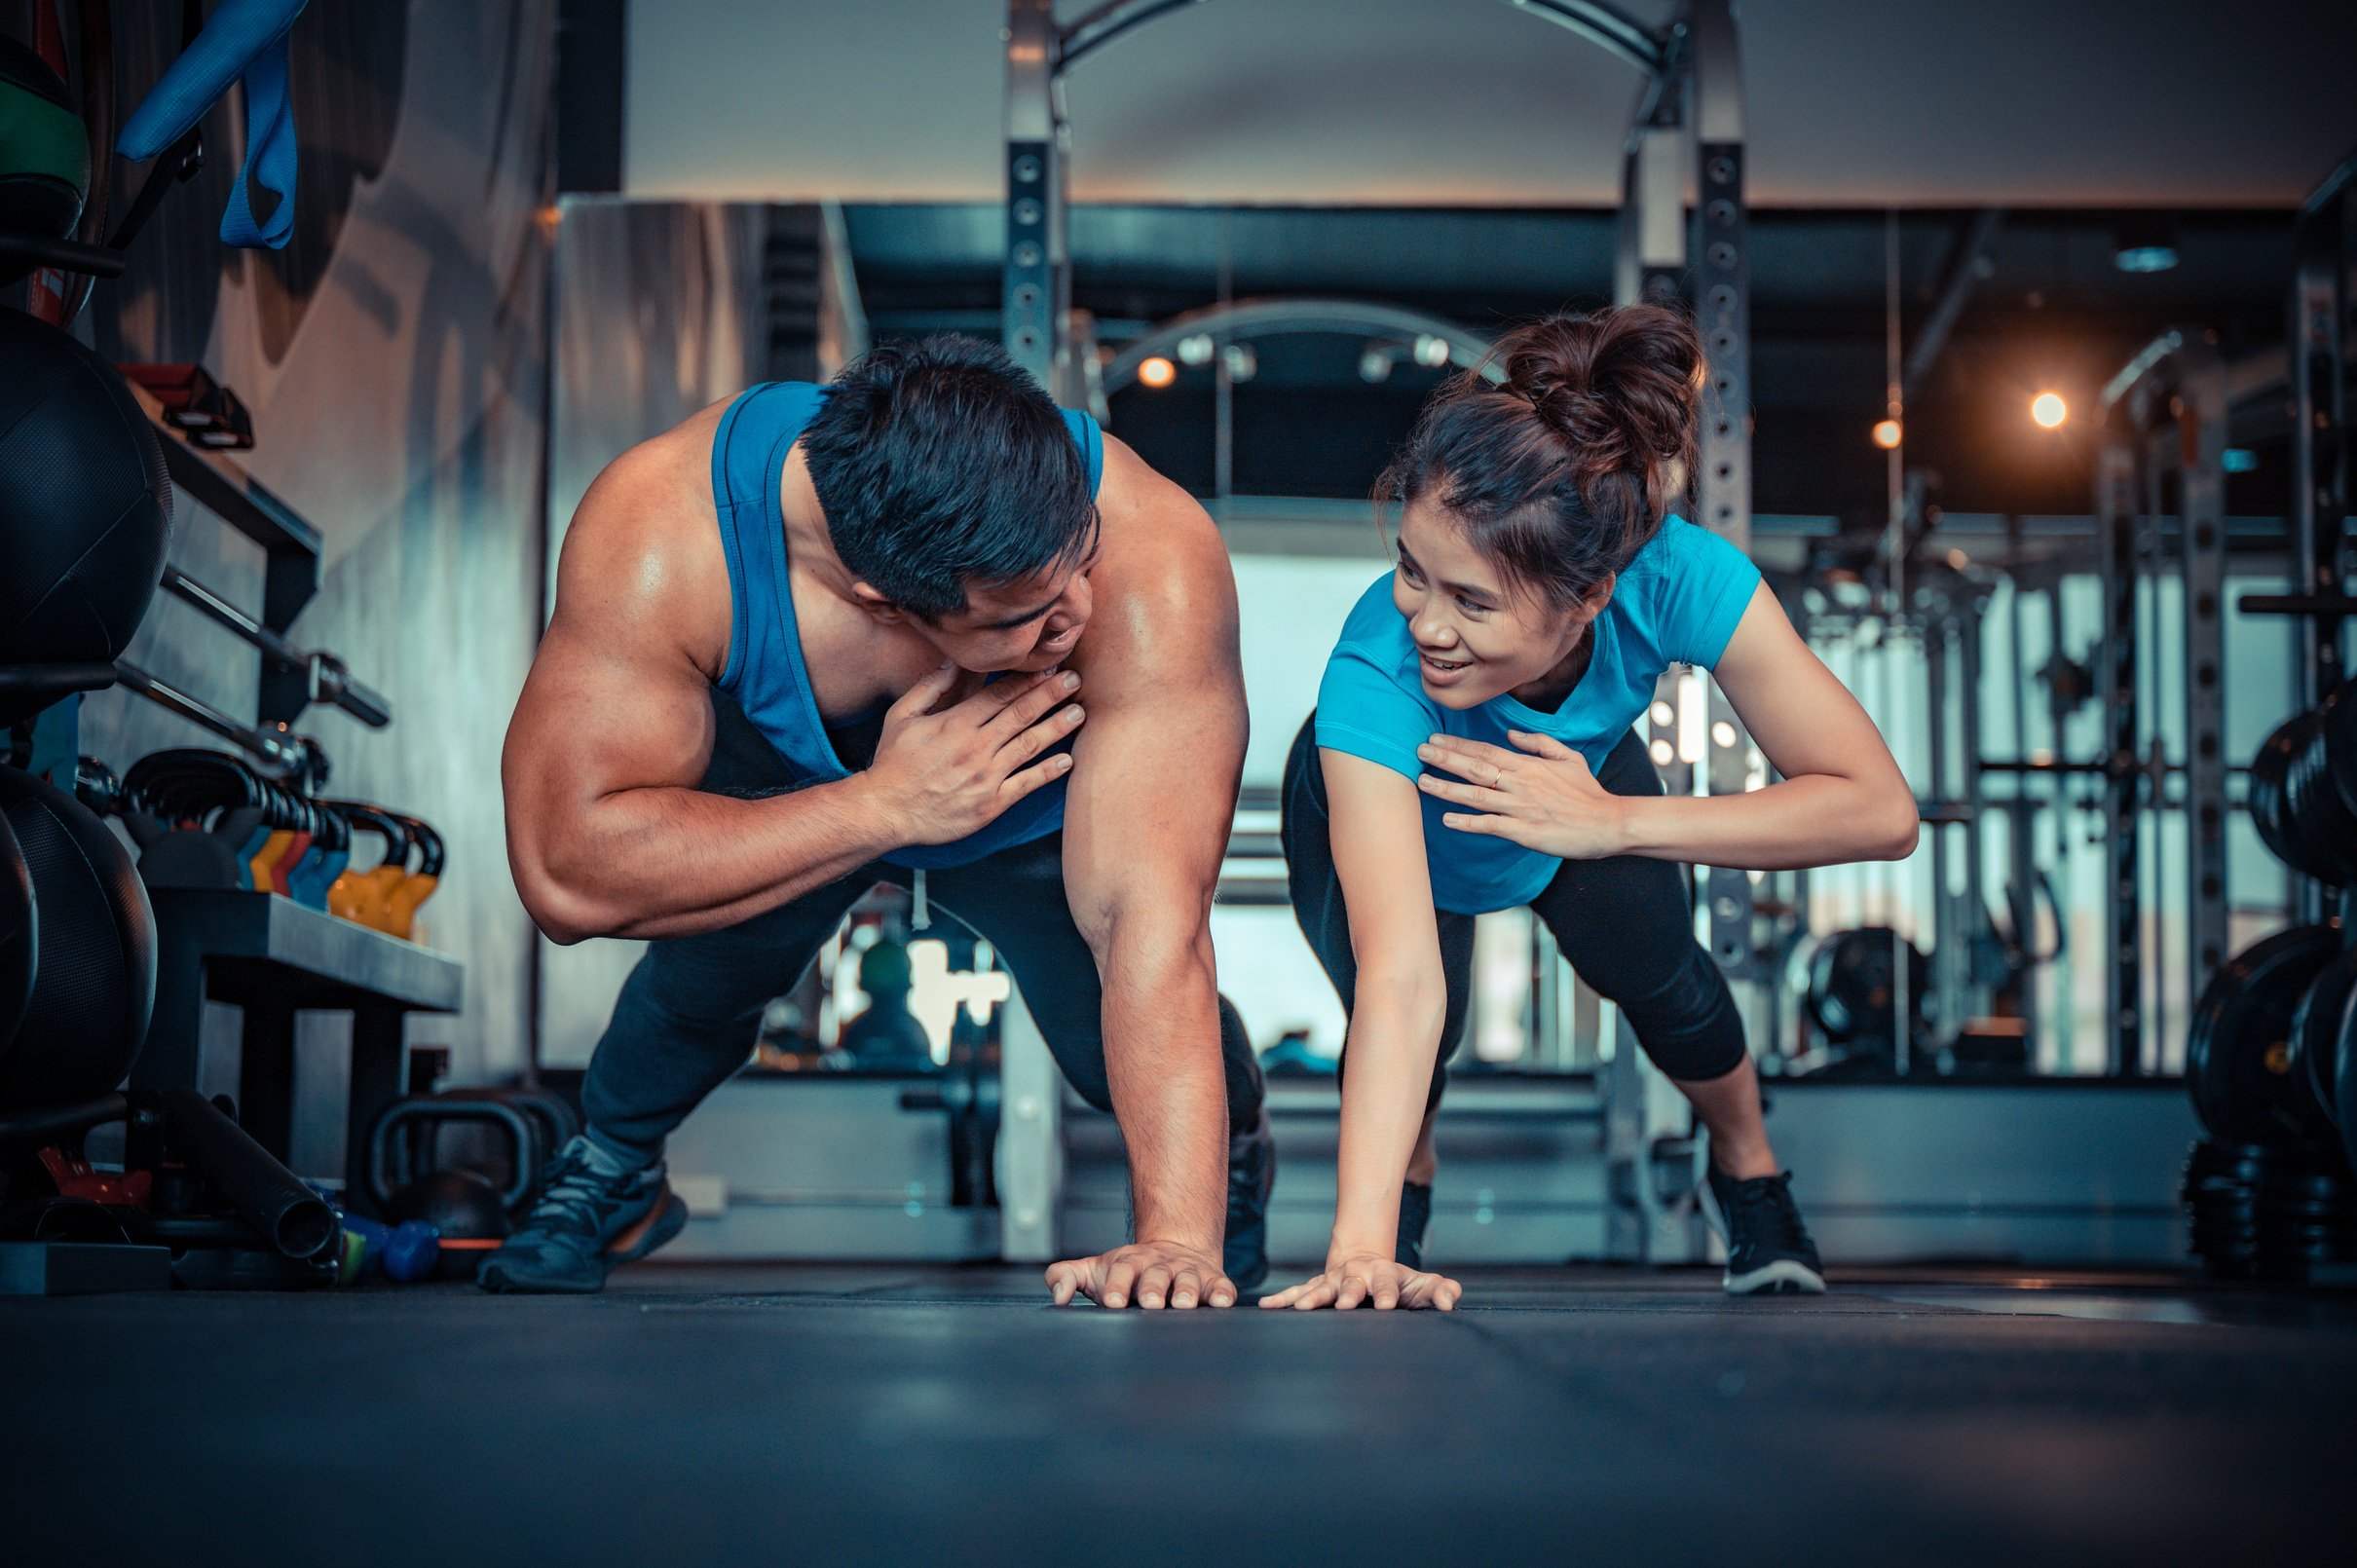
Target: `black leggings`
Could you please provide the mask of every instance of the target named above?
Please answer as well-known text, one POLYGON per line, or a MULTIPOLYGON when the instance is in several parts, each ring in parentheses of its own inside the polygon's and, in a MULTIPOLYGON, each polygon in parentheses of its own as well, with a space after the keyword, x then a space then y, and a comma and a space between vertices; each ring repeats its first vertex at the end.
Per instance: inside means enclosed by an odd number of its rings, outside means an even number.
MULTIPOLYGON (((1691 877, 1682 865, 1656 859, 1623 856, 1590 861, 1567 861, 1531 905, 1582 980, 1620 1008, 1648 1056, 1669 1077, 1691 1082, 1717 1078, 1740 1064, 1746 1053, 1741 1022, 1724 975, 1694 935, 1691 877)), ((1349 1012, 1353 1004, 1356 967, 1343 893, 1332 859, 1326 787, 1313 736, 1314 715, 1293 742, 1283 784, 1282 836, 1295 918, 1349 1012)), ((1440 1045, 1427 1106, 1437 1106, 1469 1012, 1474 915, 1435 910, 1447 999, 1440 1045)), ((1661 795, 1664 786, 1633 730, 1611 751, 1597 776, 1604 789, 1622 796, 1661 795)))

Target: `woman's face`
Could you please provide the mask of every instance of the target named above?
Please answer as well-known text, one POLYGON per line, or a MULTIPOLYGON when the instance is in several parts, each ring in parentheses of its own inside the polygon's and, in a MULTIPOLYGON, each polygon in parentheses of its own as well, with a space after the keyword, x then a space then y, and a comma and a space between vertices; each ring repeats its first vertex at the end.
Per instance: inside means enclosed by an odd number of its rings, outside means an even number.
POLYGON ((1534 687, 1569 660, 1609 592, 1609 584, 1590 606, 1565 612, 1526 588, 1510 592, 1506 573, 1475 549, 1462 529, 1434 502, 1425 498, 1405 506, 1401 522, 1393 599, 1417 648, 1423 690, 1436 701, 1450 709, 1468 709, 1518 688, 1534 687))

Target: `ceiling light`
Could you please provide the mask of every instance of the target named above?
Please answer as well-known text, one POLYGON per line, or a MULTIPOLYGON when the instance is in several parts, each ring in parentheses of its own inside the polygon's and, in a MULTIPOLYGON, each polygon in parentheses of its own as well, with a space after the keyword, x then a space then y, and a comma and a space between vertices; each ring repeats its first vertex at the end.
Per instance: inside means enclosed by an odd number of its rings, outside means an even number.
POLYGON ((1207 364, 1212 360, 1215 344, 1210 334, 1194 334, 1181 339, 1177 346, 1177 355, 1179 361, 1189 366, 1199 367, 1207 364))
POLYGON ((1141 361, 1138 368, 1138 379, 1141 384, 1150 389, 1158 390, 1170 387, 1176 379, 1177 369, 1171 359, 1160 356, 1152 356, 1141 361))
POLYGON ((1396 364, 1393 355, 1387 349, 1370 345, 1363 351, 1359 360, 1359 373, 1364 382, 1379 384, 1388 380, 1396 364))
POLYGON ((1884 419, 1873 426, 1872 436, 1875 445, 1885 450, 1895 450, 1901 444, 1902 430, 1900 423, 1894 419, 1884 419))
POLYGON ((1245 382, 1253 379, 1257 369, 1256 354, 1251 346, 1246 344, 1230 344, 1224 348, 1221 358, 1228 378, 1231 382, 1245 382))
POLYGON ((2069 412, 2066 400, 2054 392, 2042 392, 2033 398, 2030 405, 2030 417, 2041 429, 2052 429, 2058 428, 2066 422, 2069 412))
POLYGON ((1413 355, 1418 364, 1428 367, 1437 368, 1446 364, 1449 359, 1449 345, 1445 339, 1430 334, 1421 334, 1416 339, 1413 348, 1413 355))

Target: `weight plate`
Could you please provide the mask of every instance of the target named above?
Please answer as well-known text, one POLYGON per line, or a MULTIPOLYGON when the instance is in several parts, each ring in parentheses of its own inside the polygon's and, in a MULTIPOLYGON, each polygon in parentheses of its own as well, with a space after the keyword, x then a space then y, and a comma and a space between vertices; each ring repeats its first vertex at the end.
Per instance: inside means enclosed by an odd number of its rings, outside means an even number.
POLYGON ((2325 722, 2325 751, 2327 764, 2344 810, 2357 820, 2357 681, 2343 684, 2335 696, 2344 698, 2332 703, 2325 722))
POLYGON ((2226 1141, 2295 1145, 2309 1135, 2295 1095, 2288 1036, 2301 996, 2317 973, 2340 952, 2339 932, 2325 926, 2301 926, 2274 933, 2222 965, 2203 990, 2195 1008, 2188 1043, 2186 1076, 2198 1117, 2214 1137, 2226 1141))
POLYGON ((2342 707, 2342 688, 2329 693, 2301 727, 2300 744, 2286 778, 2286 802, 2291 840, 2301 858, 2299 864, 2312 876, 2340 887, 2357 880, 2357 820, 2342 802, 2330 758, 2329 728, 2342 707))
POLYGON ((2343 1154, 2350 1164, 2357 1165, 2357 993, 2353 993, 2343 1010, 2339 1028, 2334 1086, 2331 1101, 2339 1131, 2343 1154))
POLYGON ((2298 732, 2305 714, 2291 717, 2269 733, 2252 760, 2248 781, 2248 806, 2253 825, 2269 852, 2285 864, 2293 864, 2297 851, 2291 843, 2286 818, 2285 782, 2291 759, 2298 745, 2298 732))
POLYGON ((2338 1138, 2333 1108, 2340 1037, 2352 991, 2357 991, 2357 950, 2343 950, 2326 962, 2302 993, 2292 1020, 2288 1036, 2295 1104, 2310 1139, 2329 1144, 2338 1138))

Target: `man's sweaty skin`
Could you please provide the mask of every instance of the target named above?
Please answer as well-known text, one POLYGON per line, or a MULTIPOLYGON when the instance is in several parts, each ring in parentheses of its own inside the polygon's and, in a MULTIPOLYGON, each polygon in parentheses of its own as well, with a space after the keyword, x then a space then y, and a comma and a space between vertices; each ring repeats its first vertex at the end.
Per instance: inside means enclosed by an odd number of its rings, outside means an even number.
POLYGON ((709 691, 725 668, 733 614, 708 468, 723 403, 617 458, 583 498, 560 556, 557 606, 511 723, 503 764, 511 865, 526 907, 553 940, 684 935, 727 927, 836 880, 894 847, 960 839, 1069 766, 1064 848, 1070 912, 1101 967, 1107 1077, 1132 1162, 1138 1243, 1047 1271, 1058 1303, 1083 1292, 1108 1306, 1232 1305, 1236 1291, 1220 1270, 1228 1132, 1207 913, 1230 824, 1246 736, 1232 572, 1204 510, 1114 438, 1105 437, 1100 538, 1084 569, 981 590, 927 638, 836 559, 798 446, 781 480, 794 607, 821 713, 840 717, 893 700, 872 766, 846 779, 753 801, 697 792, 715 738, 709 691), (943 662, 946 643, 968 672, 1019 671, 987 687, 943 662), (1039 755, 1077 730, 1071 759, 1039 755))

